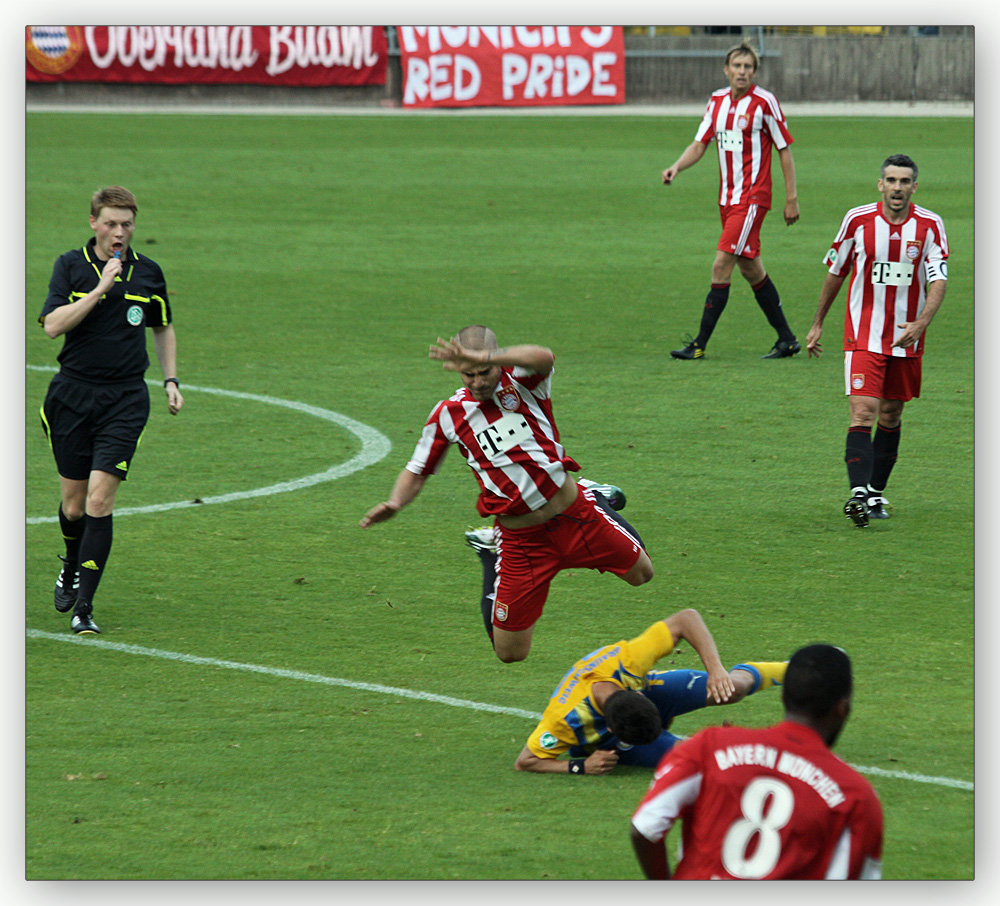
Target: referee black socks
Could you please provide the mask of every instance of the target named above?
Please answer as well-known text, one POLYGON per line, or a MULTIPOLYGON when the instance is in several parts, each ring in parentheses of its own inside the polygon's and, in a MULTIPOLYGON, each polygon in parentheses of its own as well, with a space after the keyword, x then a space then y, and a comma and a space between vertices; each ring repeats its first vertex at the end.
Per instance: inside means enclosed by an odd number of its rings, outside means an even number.
POLYGON ((113 536, 113 515, 98 517, 88 515, 83 519, 86 523, 79 549, 80 582, 79 586, 78 601, 92 602, 111 551, 113 536))
POLYGON ((74 521, 67 518, 60 503, 58 515, 62 536, 65 543, 67 563, 75 566, 79 561, 79 552, 81 541, 86 525, 86 516, 74 521))

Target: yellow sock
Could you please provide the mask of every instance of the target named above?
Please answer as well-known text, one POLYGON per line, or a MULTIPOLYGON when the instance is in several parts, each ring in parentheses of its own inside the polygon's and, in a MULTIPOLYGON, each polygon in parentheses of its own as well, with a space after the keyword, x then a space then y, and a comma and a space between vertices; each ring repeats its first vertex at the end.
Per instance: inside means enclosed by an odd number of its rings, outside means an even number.
POLYGON ((746 662, 741 664, 737 664, 733 669, 742 669, 752 674, 758 682, 749 694, 776 686, 782 685, 788 662, 746 662))
POLYGON ((783 684, 788 661, 785 662, 749 662, 749 665, 755 667, 761 675, 761 682, 758 691, 783 684))

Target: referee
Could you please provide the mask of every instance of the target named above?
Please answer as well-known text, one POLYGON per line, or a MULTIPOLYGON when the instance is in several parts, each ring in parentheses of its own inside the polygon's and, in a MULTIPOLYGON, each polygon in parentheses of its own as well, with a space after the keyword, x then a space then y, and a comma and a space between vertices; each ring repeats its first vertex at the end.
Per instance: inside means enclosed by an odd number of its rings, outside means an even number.
POLYGON ((149 415, 150 403, 144 376, 149 364, 144 327, 151 327, 170 413, 175 415, 183 405, 176 370, 176 340, 164 277, 158 264, 131 249, 138 203, 133 194, 122 186, 109 186, 93 194, 89 222, 94 234, 85 247, 66 252, 55 262, 47 296, 39 320, 49 338, 65 337, 58 359, 61 368, 50 383, 40 416, 54 456, 62 487, 59 520, 66 551, 53 595, 57 612, 73 611, 70 628, 77 633, 100 633, 92 616, 94 596, 109 558, 113 536, 113 510, 118 486, 125 479, 149 415))

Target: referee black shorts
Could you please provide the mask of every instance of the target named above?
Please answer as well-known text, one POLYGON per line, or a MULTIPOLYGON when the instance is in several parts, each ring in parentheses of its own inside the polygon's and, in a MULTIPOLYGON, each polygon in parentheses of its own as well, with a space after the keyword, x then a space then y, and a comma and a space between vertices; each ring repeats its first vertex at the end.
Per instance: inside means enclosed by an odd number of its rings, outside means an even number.
POLYGON ((42 425, 54 455, 59 474, 69 480, 87 480, 93 470, 104 471, 125 480, 149 416, 150 402, 148 389, 144 380, 127 384, 105 385, 83 383, 56 373, 51 382, 41 412, 42 425))

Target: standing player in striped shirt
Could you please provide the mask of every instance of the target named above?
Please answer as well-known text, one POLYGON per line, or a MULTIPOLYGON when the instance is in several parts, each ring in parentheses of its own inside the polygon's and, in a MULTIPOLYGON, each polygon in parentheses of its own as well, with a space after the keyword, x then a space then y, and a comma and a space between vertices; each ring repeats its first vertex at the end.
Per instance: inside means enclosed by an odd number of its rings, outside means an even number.
POLYGON ((940 306, 946 291, 948 243, 940 216, 910 202, 917 188, 918 167, 910 157, 898 154, 885 159, 877 185, 882 201, 849 210, 824 261, 830 268, 821 290, 818 309, 806 340, 809 357, 820 355, 823 322, 849 271, 851 275, 846 311, 844 339, 846 392, 851 406, 845 457, 851 494, 844 511, 857 527, 867 527, 870 518, 889 518, 888 503, 883 494, 898 453, 902 413, 905 402, 920 395, 924 333, 940 306))
POLYGON ((529 653, 534 624, 540 617, 552 578, 564 568, 587 568, 611 572, 636 587, 652 579, 653 567, 637 533, 598 495, 580 485, 569 475, 581 467, 564 452, 553 416, 550 392, 554 358, 551 350, 534 344, 499 348, 493 330, 474 324, 449 341, 438 339, 429 356, 462 376, 463 388, 433 408, 411 458, 398 477, 388 500, 373 507, 360 522, 362 528, 388 520, 417 497, 429 476, 437 471, 450 445, 457 444, 479 482, 478 513, 495 517, 495 595, 482 598, 491 611, 483 614, 497 657, 506 663, 524 660, 529 653))
POLYGON ((693 143, 687 147, 677 161, 662 173, 663 184, 670 185, 679 173, 699 162, 713 138, 717 145, 720 169, 720 209, 722 232, 712 269, 711 287, 705 301, 699 332, 684 348, 670 352, 675 359, 700 359, 728 301, 733 268, 737 266, 753 290, 757 303, 778 335, 776 342, 763 359, 789 358, 800 351, 800 345, 787 322, 776 287, 761 262, 760 229, 771 202, 771 147, 777 148, 786 190, 784 220, 789 226, 799 219, 795 171, 791 148, 793 140, 776 96, 752 83, 760 61, 754 48, 745 41, 727 51, 724 68, 730 87, 713 92, 693 143))

